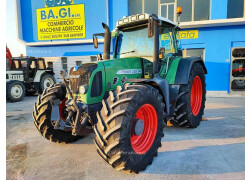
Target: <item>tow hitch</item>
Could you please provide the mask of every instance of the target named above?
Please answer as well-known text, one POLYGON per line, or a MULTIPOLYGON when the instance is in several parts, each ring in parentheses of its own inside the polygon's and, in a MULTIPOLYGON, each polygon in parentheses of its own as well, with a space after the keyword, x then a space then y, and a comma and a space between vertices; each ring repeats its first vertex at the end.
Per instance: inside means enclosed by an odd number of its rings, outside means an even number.
MULTIPOLYGON (((72 93, 65 78, 66 74, 65 70, 60 70, 60 75, 66 88, 67 92, 69 95, 71 99, 70 99, 66 101, 66 105, 68 110, 68 116, 64 125, 64 127, 66 127, 70 125, 70 122, 72 118, 74 118, 73 123, 73 129, 71 125, 70 128, 72 128, 72 135, 77 136, 82 127, 85 127, 87 122, 89 118, 87 114, 87 105, 83 103, 79 102, 78 104, 76 101, 73 97, 72 93), (83 115, 84 113, 84 117, 83 115)), ((61 121, 63 120, 59 120, 58 125, 61 121)))

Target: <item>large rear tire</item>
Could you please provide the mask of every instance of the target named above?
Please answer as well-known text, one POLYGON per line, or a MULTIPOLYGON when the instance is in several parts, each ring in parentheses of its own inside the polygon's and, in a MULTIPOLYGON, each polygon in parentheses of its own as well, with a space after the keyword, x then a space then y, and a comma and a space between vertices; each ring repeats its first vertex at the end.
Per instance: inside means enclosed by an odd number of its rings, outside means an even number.
POLYGON ((65 116, 63 112, 61 112, 62 107, 63 103, 65 103, 66 90, 64 85, 59 83, 60 84, 55 84, 48 88, 43 91, 42 95, 38 95, 37 101, 34 106, 33 118, 35 126, 38 130, 42 136, 51 141, 54 142, 63 143, 61 142, 68 143, 73 142, 82 137, 80 136, 73 136, 71 131, 65 131, 57 129, 54 129, 54 127, 51 121, 52 109, 53 107, 51 101, 60 101, 60 105, 58 106, 60 114, 60 115, 61 116, 57 118, 65 119, 66 118, 62 116, 65 116))
POLYGON ((203 66, 199 63, 194 63, 191 69, 188 84, 185 85, 181 85, 179 91, 176 105, 175 110, 175 114, 174 118, 169 121, 173 124, 177 126, 186 127, 197 128, 195 127, 199 126, 201 120, 204 113, 205 104, 206 98, 206 93, 205 72, 203 66))
POLYGON ((165 105, 162 98, 157 89, 147 85, 126 85, 124 90, 118 85, 118 90, 109 92, 108 98, 102 101, 103 107, 101 111, 97 113, 98 123, 93 127, 96 134, 94 141, 95 145, 96 145, 98 154, 109 164, 115 169, 129 172, 138 173, 143 170, 145 170, 148 165, 152 164, 153 158, 157 155, 157 151, 161 144, 161 138, 165 135, 163 134, 164 120, 166 114, 164 111, 165 105))

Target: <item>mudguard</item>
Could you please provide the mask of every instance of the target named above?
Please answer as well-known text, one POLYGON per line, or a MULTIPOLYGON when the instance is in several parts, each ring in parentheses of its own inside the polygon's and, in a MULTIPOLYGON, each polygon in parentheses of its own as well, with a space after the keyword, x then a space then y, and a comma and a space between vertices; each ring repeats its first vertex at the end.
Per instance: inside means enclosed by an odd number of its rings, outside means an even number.
POLYGON ((165 102, 166 108, 166 112, 168 117, 170 114, 170 106, 169 89, 169 84, 167 79, 164 79, 156 75, 153 79, 137 78, 139 79, 127 79, 126 82, 143 83, 151 85, 159 90, 161 95, 163 96, 165 102))
POLYGON ((196 62, 200 63, 203 67, 205 71, 205 74, 207 74, 207 70, 205 66, 204 61, 199 57, 190 57, 186 58, 181 58, 179 62, 176 74, 175 83, 173 84, 178 85, 183 84, 187 84, 188 82, 190 71, 194 62, 195 64, 196 62))

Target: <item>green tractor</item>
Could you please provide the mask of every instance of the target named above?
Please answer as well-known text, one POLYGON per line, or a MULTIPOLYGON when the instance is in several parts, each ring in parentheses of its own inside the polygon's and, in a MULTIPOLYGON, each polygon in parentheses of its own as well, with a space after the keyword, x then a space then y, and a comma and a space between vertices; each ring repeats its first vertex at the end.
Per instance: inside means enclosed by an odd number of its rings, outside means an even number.
POLYGON ((205 76, 207 71, 203 61, 200 57, 193 57, 183 58, 178 37, 179 26, 170 20, 156 15, 140 14, 123 18, 118 21, 115 29, 111 32, 106 24, 102 23, 105 33, 93 34, 94 47, 98 48, 98 36, 104 36, 104 50, 103 55, 98 55, 98 62, 87 63, 71 68, 68 78, 64 71, 59 71, 64 83, 57 83, 44 90, 43 94, 38 96, 33 113, 34 124, 42 136, 53 142, 60 142, 70 143, 82 137, 87 132, 95 132, 94 142, 98 153, 103 159, 115 169, 133 173, 138 173, 151 164, 161 144, 161 140, 164 135, 163 129, 168 120, 176 126, 194 128, 200 124, 204 110, 206 97, 205 76), (114 44, 113 57, 110 58, 111 40, 114 44))

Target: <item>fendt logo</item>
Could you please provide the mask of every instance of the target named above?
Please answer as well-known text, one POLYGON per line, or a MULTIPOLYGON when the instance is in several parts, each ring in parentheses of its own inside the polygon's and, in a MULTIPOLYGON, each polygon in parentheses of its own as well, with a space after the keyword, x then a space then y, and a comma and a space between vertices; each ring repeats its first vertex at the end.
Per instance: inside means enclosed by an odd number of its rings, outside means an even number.
POLYGON ((74 4, 74 0, 45 0, 45 7, 54 7, 58 6, 69 5, 74 4))

